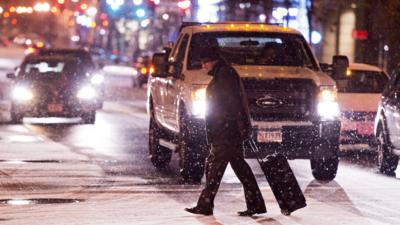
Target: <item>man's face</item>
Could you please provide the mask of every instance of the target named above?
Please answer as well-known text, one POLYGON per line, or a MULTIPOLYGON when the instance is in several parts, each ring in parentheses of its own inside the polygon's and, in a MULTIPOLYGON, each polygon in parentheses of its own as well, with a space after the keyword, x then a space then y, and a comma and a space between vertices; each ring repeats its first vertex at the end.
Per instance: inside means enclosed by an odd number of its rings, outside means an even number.
POLYGON ((213 61, 208 60, 204 60, 203 62, 202 60, 202 68, 206 70, 211 70, 216 62, 218 61, 216 60, 211 60, 213 61))

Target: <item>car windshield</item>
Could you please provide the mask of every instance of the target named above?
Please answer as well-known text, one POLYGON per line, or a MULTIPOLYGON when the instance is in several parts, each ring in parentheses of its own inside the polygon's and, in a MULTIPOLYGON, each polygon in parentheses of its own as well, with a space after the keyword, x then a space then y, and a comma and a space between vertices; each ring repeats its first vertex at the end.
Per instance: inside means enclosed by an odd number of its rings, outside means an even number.
POLYGON ((232 64, 241 65, 283 66, 296 67, 307 67, 316 70, 317 67, 312 55, 306 43, 302 37, 298 35, 261 32, 209 32, 207 33, 200 33, 194 34, 190 45, 189 54, 189 62, 188 69, 195 69, 197 64, 199 66, 199 55, 195 53, 201 52, 204 46, 211 46, 218 47, 223 58, 232 64))
POLYGON ((348 93, 382 93, 383 90, 388 81, 388 77, 382 72, 367 71, 357 70, 352 70, 350 74, 350 72, 344 77, 336 78, 337 87, 339 92, 348 93))
POLYGON ((69 76, 75 76, 80 73, 81 67, 78 60, 53 59, 35 59, 24 62, 20 70, 21 75, 27 78, 58 78, 62 75, 69 76))

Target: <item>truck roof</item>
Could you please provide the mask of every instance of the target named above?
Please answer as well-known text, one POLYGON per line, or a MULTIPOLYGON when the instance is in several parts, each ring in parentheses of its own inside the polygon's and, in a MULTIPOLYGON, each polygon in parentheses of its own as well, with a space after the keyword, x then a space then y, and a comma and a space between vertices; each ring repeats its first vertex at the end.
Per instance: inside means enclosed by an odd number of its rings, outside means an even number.
POLYGON ((350 69, 353 70, 369 71, 378 72, 382 72, 384 71, 380 68, 376 66, 368 64, 360 63, 350 63, 349 66, 350 69))
POLYGON ((195 33, 200 32, 247 32, 245 31, 252 32, 265 32, 280 33, 301 34, 300 32, 294 29, 283 26, 276 25, 263 23, 248 22, 244 21, 245 22, 239 22, 235 21, 235 22, 208 23, 203 23, 187 22, 182 24, 181 29, 182 31, 186 31, 190 29, 195 33))

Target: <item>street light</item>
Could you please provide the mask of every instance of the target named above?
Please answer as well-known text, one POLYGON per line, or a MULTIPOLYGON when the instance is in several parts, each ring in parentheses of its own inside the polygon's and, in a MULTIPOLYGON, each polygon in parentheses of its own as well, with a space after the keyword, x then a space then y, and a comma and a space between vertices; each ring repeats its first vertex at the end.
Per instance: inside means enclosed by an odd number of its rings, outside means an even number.
POLYGON ((136 15, 138 18, 142 18, 146 16, 146 11, 142 8, 140 8, 136 10, 136 15))
POLYGON ((116 11, 124 4, 124 0, 106 0, 106 2, 109 6, 110 4, 111 9, 115 11, 116 11))
POLYGON ((97 9, 95 7, 91 7, 86 10, 88 11, 86 11, 89 16, 95 16, 97 13, 97 9))
POLYGON ((50 4, 46 2, 40 2, 35 4, 33 9, 37 12, 49 12, 50 10, 50 4))
POLYGON ((143 0, 133 0, 133 4, 136 5, 141 5, 143 2, 143 0))

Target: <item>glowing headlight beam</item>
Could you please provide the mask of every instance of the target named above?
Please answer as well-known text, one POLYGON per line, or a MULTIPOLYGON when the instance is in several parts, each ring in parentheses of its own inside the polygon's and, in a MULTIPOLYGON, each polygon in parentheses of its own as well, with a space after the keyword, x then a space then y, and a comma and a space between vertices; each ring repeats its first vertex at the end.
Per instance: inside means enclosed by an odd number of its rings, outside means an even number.
POLYGON ((320 100, 325 101, 336 101, 337 97, 337 92, 333 90, 331 90, 325 89, 320 92, 320 100))
POLYGON ((340 115, 340 111, 339 106, 337 102, 337 92, 335 88, 333 87, 322 87, 321 90, 319 94, 319 98, 317 107, 317 111, 320 116, 325 119, 332 119, 336 118, 340 115))
POLYGON ((206 89, 204 88, 200 89, 198 89, 192 92, 192 98, 195 100, 204 100, 205 102, 206 98, 206 89))
POLYGON ((32 99, 33 98, 33 94, 29 88, 20 86, 19 87, 15 87, 12 92, 12 97, 17 100, 26 101, 28 101, 32 99))
POLYGON ((205 118, 206 110, 207 110, 206 97, 206 88, 202 88, 192 91, 192 112, 194 116, 202 118, 205 118))
POLYGON ((96 85, 100 84, 104 82, 104 76, 100 74, 94 74, 91 78, 91 80, 90 78, 91 83, 96 85))
POLYGON ((87 100, 92 99, 96 97, 96 92, 94 88, 89 86, 87 86, 82 88, 78 91, 77 96, 78 98, 87 100))

